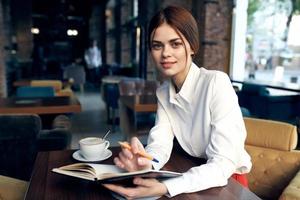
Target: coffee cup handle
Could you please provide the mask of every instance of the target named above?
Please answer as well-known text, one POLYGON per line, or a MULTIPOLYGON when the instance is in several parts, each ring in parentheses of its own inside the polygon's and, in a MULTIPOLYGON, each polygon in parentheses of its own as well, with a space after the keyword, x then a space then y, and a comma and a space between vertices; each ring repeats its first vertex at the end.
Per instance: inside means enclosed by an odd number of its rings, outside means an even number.
POLYGON ((105 149, 107 149, 109 147, 110 143, 109 141, 105 141, 105 149))

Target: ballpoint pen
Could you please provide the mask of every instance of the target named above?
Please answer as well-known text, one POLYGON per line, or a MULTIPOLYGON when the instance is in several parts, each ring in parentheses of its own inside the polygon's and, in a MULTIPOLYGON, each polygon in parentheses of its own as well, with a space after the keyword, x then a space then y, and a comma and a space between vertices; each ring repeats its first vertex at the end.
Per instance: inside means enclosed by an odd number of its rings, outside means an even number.
MULTIPOLYGON (((138 151, 137 154, 150 160, 157 163, 159 162, 158 160, 154 158, 150 155, 145 152, 138 151)), ((117 142, 121 145, 121 147, 125 148, 129 150, 130 150, 132 149, 130 145, 126 142, 119 142, 121 141, 117 142)))

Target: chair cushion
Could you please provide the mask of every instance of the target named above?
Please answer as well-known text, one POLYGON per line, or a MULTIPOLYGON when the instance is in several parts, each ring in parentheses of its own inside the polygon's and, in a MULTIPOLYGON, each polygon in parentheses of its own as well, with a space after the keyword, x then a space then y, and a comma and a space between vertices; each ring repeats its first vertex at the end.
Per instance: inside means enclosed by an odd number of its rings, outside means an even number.
POLYGON ((291 199, 289 200, 296 199, 300 199, 300 171, 298 171, 298 173, 296 175, 285 189, 283 193, 281 195, 279 199, 280 200, 286 200, 291 199))
POLYGON ((12 178, 5 176, 0 175, 0 199, 3 200, 20 200, 24 199, 25 194, 27 190, 28 184, 26 181, 23 181, 18 179, 12 178))
POLYGON ((289 151, 296 148, 297 144, 297 132, 296 127, 292 125, 287 123, 274 121, 270 120, 266 120, 251 118, 244 118, 245 123, 247 132, 246 144, 260 147, 264 147, 269 148, 286 151, 289 151))
POLYGON ((53 88, 54 87, 48 86, 37 86, 39 87, 31 86, 22 86, 17 88, 16 96, 19 97, 51 97, 55 96, 55 92, 53 88))
POLYGON ((261 95, 268 95, 269 93, 269 92, 265 86, 254 84, 244 83, 242 87, 242 90, 240 91, 245 92, 250 94, 261 95))
POLYGON ((59 80, 32 80, 30 84, 32 86, 41 86, 41 87, 45 86, 49 86, 53 87, 56 92, 62 89, 62 82, 59 80))
POLYGON ((249 189, 254 192, 260 197, 264 199, 277 199, 288 184, 298 171, 300 167, 300 152, 296 151, 283 151, 260 147, 254 146, 246 145, 246 150, 250 155, 253 166, 250 172, 247 176, 249 184, 249 189))

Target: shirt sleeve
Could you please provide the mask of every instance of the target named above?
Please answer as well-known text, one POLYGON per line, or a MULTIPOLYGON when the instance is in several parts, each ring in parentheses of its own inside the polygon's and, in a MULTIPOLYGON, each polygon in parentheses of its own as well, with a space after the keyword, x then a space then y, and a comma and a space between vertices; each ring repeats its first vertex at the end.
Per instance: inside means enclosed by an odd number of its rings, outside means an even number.
POLYGON ((240 109, 238 103, 237 97, 233 89, 230 81, 227 75, 222 73, 218 73, 211 81, 211 94, 210 98, 211 127, 210 140, 206 149, 207 163, 200 166, 193 167, 183 174, 183 176, 171 179, 165 180, 164 183, 166 186, 171 197, 181 193, 187 193, 204 190, 213 187, 223 186, 226 185, 230 176, 238 171, 237 169, 241 162, 240 160, 241 152, 244 152, 244 143, 246 136, 246 132, 240 109))
POLYGON ((158 101, 158 106, 157 110, 155 126, 150 130, 150 133, 148 139, 148 144, 146 148, 146 151, 155 158, 160 162, 158 163, 154 163, 153 161, 153 165, 154 169, 159 169, 163 167, 169 159, 172 151, 174 135, 166 112, 165 109, 160 101, 158 101))

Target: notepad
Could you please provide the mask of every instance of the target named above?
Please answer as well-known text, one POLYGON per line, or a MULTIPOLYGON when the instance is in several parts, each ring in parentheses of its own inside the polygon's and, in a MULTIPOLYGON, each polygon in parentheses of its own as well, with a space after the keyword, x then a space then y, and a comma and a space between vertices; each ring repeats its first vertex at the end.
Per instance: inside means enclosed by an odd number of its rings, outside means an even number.
POLYGON ((103 164, 83 163, 78 163, 74 164, 68 165, 57 168, 52 169, 53 172, 69 176, 83 179, 93 181, 109 182, 113 182, 122 180, 131 179, 134 177, 150 178, 165 179, 170 178, 177 177, 182 175, 182 173, 170 171, 150 169, 131 172, 128 172, 122 169, 121 169, 114 165, 103 164))

